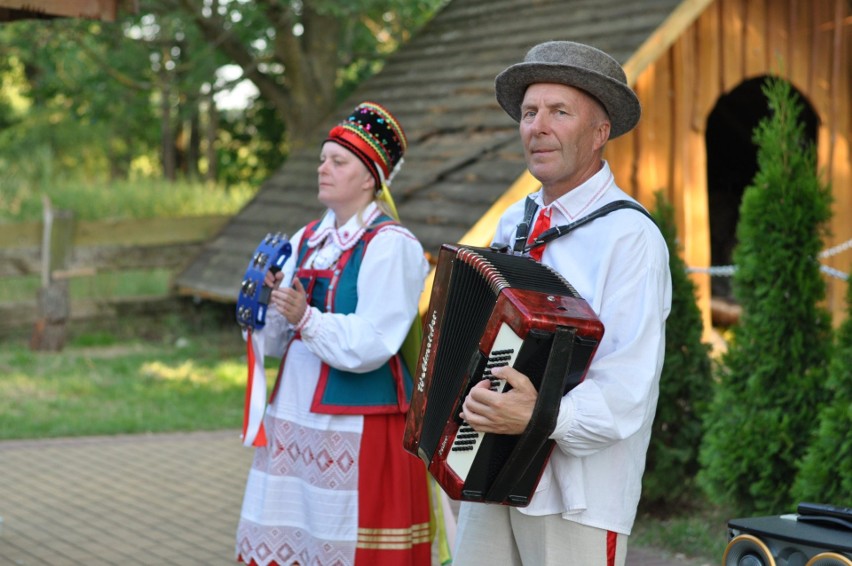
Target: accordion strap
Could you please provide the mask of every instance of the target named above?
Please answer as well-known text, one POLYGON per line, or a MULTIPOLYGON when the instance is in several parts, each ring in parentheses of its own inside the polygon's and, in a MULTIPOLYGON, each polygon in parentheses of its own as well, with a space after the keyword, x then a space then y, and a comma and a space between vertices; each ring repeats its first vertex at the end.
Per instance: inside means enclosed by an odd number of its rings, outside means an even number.
POLYGON ((525 203, 525 211, 523 221, 517 226, 515 239, 513 249, 513 251, 519 254, 523 252, 532 222, 532 220, 538 208, 537 204, 531 196, 527 196, 525 203))
POLYGON ((555 443, 549 437, 555 428, 562 397, 565 393, 577 328, 561 326, 556 329, 550 353, 538 391, 538 395, 529 424, 526 429, 520 436, 514 449, 489 489, 486 500, 491 501, 504 501, 513 499, 510 493, 515 484, 525 475, 536 455, 543 450, 551 451, 555 443))
MULTIPOLYGON (((594 220, 619 209, 629 208, 639 211, 653 221, 652 216, 640 205, 632 201, 626 200, 618 200, 607 204, 586 216, 568 224, 556 226, 544 231, 532 244, 523 248, 522 252, 528 252, 532 249, 546 244, 594 220)), ((518 234, 526 222, 526 228, 524 232, 524 241, 526 238, 526 233, 529 229, 529 220, 526 220, 518 226, 518 234)), ((515 251, 519 251, 517 238, 516 236, 515 247, 515 251)), ((528 199, 527 206, 529 209, 529 201, 533 199, 528 199)))

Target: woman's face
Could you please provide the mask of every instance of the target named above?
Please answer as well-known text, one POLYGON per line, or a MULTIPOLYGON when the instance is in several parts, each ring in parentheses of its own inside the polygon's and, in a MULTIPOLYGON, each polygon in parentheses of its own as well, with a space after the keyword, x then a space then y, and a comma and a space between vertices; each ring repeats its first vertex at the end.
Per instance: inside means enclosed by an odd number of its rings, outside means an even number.
POLYGON ((344 147, 334 142, 329 141, 323 144, 320 156, 320 163, 317 170, 318 174, 318 198, 321 203, 332 210, 341 222, 348 220, 358 209, 372 201, 375 191, 375 182, 370 172, 360 159, 344 147))

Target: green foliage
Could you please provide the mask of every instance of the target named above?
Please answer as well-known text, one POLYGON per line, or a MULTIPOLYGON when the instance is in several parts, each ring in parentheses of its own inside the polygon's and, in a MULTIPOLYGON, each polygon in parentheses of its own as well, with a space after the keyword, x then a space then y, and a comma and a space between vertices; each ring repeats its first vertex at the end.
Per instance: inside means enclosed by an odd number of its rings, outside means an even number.
POLYGON ((733 340, 723 360, 723 370, 705 421, 706 430, 701 451, 702 470, 699 478, 713 500, 729 504, 742 514, 787 512, 795 508, 791 487, 798 461, 803 455, 814 430, 818 408, 822 406, 826 396, 824 385, 831 341, 829 315, 820 305, 826 292, 816 257, 822 247, 823 230, 830 217, 830 191, 817 177, 814 148, 804 146, 803 128, 798 119, 802 106, 787 82, 771 78, 763 88, 772 114, 755 128, 754 140, 758 147, 758 172, 743 196, 734 259, 737 268, 733 280, 735 296, 743 308, 743 315, 733 334, 733 340))
POLYGON ((0 179, 11 178, 37 185, 70 175, 94 175, 129 171, 131 158, 156 147, 158 141, 154 109, 150 103, 150 65, 145 54, 136 49, 134 42, 120 42, 121 29, 85 20, 58 19, 51 21, 33 20, 0 27, 0 38, 7 60, 0 70, 4 93, 15 93, 18 99, 13 116, 7 116, 7 124, 0 131, 0 179))
POLYGON ((283 162, 288 151, 285 141, 285 130, 272 107, 265 101, 260 99, 241 112, 223 112, 220 117, 216 155, 217 162, 218 180, 227 187, 260 186, 283 162))
POLYGON ((838 330, 826 387, 831 397, 826 405, 819 408, 818 427, 815 438, 810 444, 800 467, 793 491, 797 501, 821 502, 842 505, 852 505, 852 437, 849 433, 852 428, 852 284, 847 284, 847 308, 846 319, 838 330))
POLYGON ((701 342, 703 328, 700 311, 695 300, 695 286, 688 276, 678 245, 673 206, 665 201, 663 194, 658 192, 653 215, 668 245, 672 280, 672 308, 666 323, 665 359, 660 382, 660 394, 643 478, 642 509, 664 512, 680 509, 697 495, 694 481, 699 469, 698 450, 702 435, 701 414, 712 394, 712 379, 708 345, 701 342))

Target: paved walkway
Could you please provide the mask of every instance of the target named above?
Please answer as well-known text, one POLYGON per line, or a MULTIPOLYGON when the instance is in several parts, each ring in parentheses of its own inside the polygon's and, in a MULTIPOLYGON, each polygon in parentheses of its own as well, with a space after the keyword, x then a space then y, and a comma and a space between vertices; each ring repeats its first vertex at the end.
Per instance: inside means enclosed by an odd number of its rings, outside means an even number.
MULTIPOLYGON (((24 565, 77 566, 118 565, 233 566, 234 535, 252 450, 241 446, 237 430, 183 434, 140 435, 54 440, 0 442, 0 566, 24 565)), ((631 548, 626 566, 700 566, 647 548, 631 548)))

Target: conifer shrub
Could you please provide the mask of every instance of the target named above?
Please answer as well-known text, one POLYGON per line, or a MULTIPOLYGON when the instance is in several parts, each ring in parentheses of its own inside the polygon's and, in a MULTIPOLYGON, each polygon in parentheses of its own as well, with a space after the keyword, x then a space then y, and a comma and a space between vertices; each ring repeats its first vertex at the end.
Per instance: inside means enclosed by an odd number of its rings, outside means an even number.
POLYGON ((787 82, 771 77, 763 87, 771 113, 756 127, 753 138, 757 146, 758 172, 743 194, 734 260, 737 269, 733 277, 734 295, 744 310, 723 360, 718 384, 705 419, 705 433, 700 454, 702 469, 698 477, 711 499, 741 514, 787 512, 795 509, 792 487, 799 461, 803 456, 816 424, 815 416, 826 398, 824 384, 831 343, 830 315, 820 304, 825 295, 825 287, 816 258, 822 247, 825 226, 830 218, 830 191, 818 178, 814 148, 804 144, 803 127, 798 119, 802 105, 787 82))
POLYGON ((666 338, 664 364, 660 381, 660 393, 646 463, 641 504, 643 511, 659 514, 667 514, 688 504, 696 495, 695 478, 699 470, 698 451, 702 434, 700 415, 712 395, 711 363, 708 344, 702 343, 703 324, 696 300, 696 287, 688 275, 678 242, 673 206, 658 191, 653 215, 667 243, 672 282, 672 307, 666 323, 666 338))
POLYGON ((800 466, 794 489, 794 495, 798 501, 820 502, 843 506, 852 505, 852 412, 852 282, 847 287, 846 303, 847 311, 845 320, 838 329, 826 384, 830 400, 819 411, 817 431, 800 466))

